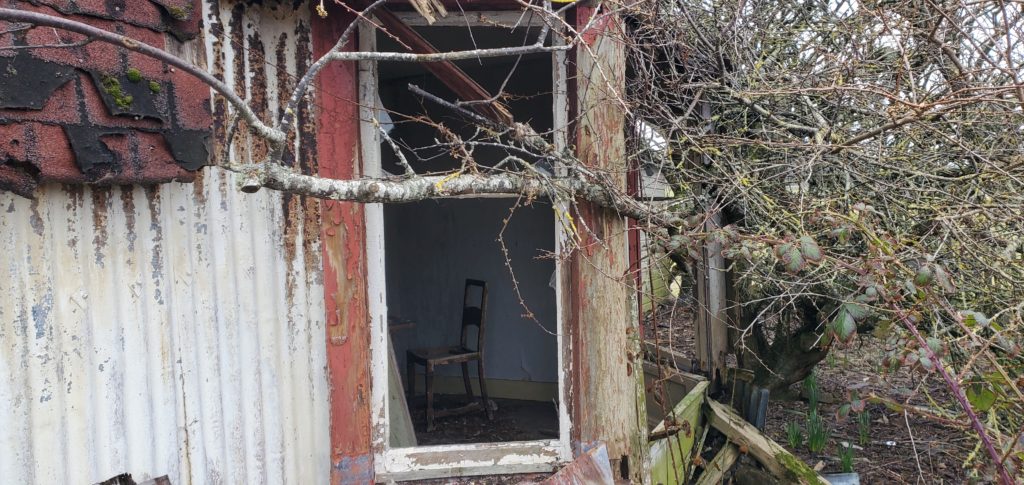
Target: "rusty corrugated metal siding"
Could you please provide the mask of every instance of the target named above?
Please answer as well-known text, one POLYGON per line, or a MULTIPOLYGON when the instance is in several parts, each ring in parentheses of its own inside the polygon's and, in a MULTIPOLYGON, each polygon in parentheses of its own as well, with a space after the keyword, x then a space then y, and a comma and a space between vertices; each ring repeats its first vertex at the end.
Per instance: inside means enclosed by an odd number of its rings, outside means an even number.
MULTIPOLYGON (((323 292, 318 204, 266 191, 252 195, 240 194, 231 177, 207 168, 194 184, 112 188, 48 185, 36 190, 36 201, 0 192, 0 423, 0 476, 5 483, 90 483, 127 471, 137 479, 168 474, 175 485, 217 483, 326 483, 330 459, 323 292)), ((309 50, 306 6, 251 7, 205 3, 203 13, 206 45, 191 54, 273 114, 291 76, 278 74, 279 66, 293 72, 309 50), (244 50, 258 45, 260 52, 244 50)), ((242 160, 261 151, 242 139, 233 153, 242 160)), ((214 115, 223 120, 224 110, 215 108, 214 115)))

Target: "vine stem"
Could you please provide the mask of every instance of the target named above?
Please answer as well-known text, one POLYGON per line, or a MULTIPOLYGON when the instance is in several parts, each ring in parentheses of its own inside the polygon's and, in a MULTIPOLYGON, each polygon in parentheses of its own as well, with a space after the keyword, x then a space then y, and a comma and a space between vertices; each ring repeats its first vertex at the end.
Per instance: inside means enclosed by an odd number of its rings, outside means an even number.
POLYGON ((940 359, 932 350, 913 322, 894 304, 893 308, 903 324, 915 337, 921 347, 926 350, 928 357, 970 419, 972 427, 978 434, 981 441, 997 470, 1001 482, 1005 485, 1012 485, 1014 482, 1009 475, 1002 461, 1001 457, 987 433, 983 424, 971 405, 961 387, 946 370, 940 359))

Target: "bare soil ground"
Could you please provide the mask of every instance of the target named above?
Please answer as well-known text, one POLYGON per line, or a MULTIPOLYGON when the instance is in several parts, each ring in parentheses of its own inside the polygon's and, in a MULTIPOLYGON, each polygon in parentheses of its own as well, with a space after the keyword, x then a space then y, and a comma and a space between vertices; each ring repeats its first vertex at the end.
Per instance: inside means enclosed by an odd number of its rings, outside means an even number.
MULTIPOLYGON (((871 416, 867 443, 859 443, 859 425, 855 414, 841 421, 835 411, 848 400, 848 388, 858 386, 861 397, 872 393, 897 403, 930 408, 929 397, 937 402, 949 402, 944 385, 937 377, 903 369, 891 374, 881 374, 879 367, 884 351, 883 342, 869 335, 861 337, 848 347, 834 350, 833 356, 820 364, 816 372, 822 401, 819 405, 819 414, 825 419, 829 432, 828 444, 821 453, 812 453, 803 445, 793 448, 787 443, 786 426, 789 422, 799 423, 804 430, 808 409, 806 401, 771 400, 765 430, 767 435, 813 467, 819 467, 822 473, 840 473, 841 469, 838 452, 843 443, 854 445, 854 468, 863 484, 917 483, 932 484, 966 483, 968 479, 960 461, 971 452, 976 440, 961 427, 913 412, 904 412, 880 403, 869 403, 865 409, 871 416)), ((645 322, 645 339, 657 341, 692 359, 694 351, 693 308, 684 300, 672 306, 658 308, 645 322)))

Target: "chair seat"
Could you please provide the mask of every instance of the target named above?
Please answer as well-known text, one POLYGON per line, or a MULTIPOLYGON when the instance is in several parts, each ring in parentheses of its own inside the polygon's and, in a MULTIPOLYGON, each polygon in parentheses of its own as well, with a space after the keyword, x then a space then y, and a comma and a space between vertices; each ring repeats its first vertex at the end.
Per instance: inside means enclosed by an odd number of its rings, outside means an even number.
POLYGON ((461 346, 449 346, 445 347, 439 347, 412 349, 408 350, 408 356, 415 360, 420 362, 447 363, 469 361, 479 359, 480 355, 478 351, 467 349, 461 346))

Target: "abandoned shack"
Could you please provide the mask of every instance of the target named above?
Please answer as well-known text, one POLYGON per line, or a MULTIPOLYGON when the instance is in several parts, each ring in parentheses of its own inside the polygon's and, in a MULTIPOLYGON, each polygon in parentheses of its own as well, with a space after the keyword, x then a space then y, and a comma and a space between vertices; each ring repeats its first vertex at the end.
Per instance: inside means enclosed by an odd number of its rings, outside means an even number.
MULTIPOLYGON (((641 345, 637 288, 640 234, 629 219, 582 203, 572 215, 555 200, 480 196, 397 204, 337 202, 270 190, 239 192, 239 174, 206 166, 222 163, 254 163, 267 156, 268 146, 238 126, 237 114, 199 78, 158 58, 51 26, 0 21, 0 413, 0 478, 9 483, 96 483, 126 472, 140 480, 166 476, 171 483, 359 483, 487 476, 510 482, 542 478, 578 459, 593 460, 603 482, 677 483, 699 429, 679 434, 678 419, 700 420, 707 380, 681 372, 666 403, 678 420, 664 423, 645 403, 654 370, 641 345), (568 237, 593 238, 572 252, 565 249, 568 237), (569 233, 575 222, 587 225, 587 232, 569 233)), ((445 117, 416 92, 446 92, 469 101, 505 85, 509 103, 487 114, 521 119, 593 167, 613 167, 625 160, 625 116, 606 87, 621 85, 626 70, 622 47, 603 34, 619 27, 594 4, 580 3, 562 11, 559 28, 582 32, 583 46, 511 57, 435 63, 332 62, 317 77, 313 92, 294 112, 297 133, 284 157, 298 173, 345 180, 409 170, 399 148, 424 145, 439 136, 417 118, 445 117)), ((128 2, 4 0, 0 7, 57 16, 130 38, 199 65, 265 116, 281 115, 296 83, 320 55, 329 51, 365 4, 358 2, 159 0, 128 2)), ((481 0, 430 3, 447 15, 422 13, 422 3, 395 1, 374 12, 374 22, 361 22, 345 48, 367 52, 444 52, 462 49, 517 47, 548 30, 518 2, 481 0)), ((698 270, 698 364, 715 386, 725 367, 725 278, 713 247, 698 270)), ((415 173, 442 173, 459 167, 451 149, 419 155, 415 173)), ((479 163, 503 164, 500 151, 482 147, 474 154, 479 163)), ((634 172, 620 166, 620 190, 635 190, 634 172)))

